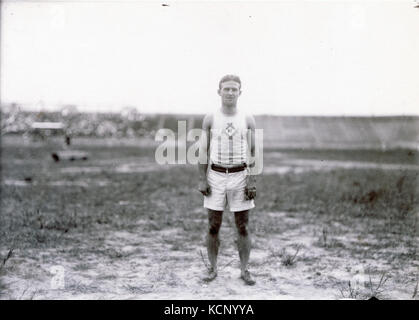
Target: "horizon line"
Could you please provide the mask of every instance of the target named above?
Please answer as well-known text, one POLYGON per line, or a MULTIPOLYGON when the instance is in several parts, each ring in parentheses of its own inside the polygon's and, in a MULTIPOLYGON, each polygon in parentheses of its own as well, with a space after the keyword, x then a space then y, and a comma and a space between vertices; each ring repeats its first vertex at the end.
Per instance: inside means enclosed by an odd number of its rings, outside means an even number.
MULTIPOLYGON (((119 110, 111 110, 107 108, 102 111, 97 109, 101 108, 92 108, 89 110, 79 110, 79 106, 77 104, 67 103, 56 104, 50 107, 42 106, 35 106, 36 104, 17 102, 2 101, 4 102, 0 102, 0 109, 3 110, 3 107, 15 104, 24 112, 39 112, 52 113, 59 112, 67 107, 75 107, 77 111, 76 113, 85 114, 119 114, 128 109, 136 110, 137 114, 152 115, 167 115, 190 116, 205 116, 208 112, 201 113, 185 112, 154 111, 141 111, 133 105, 127 105, 119 107, 119 110)), ((379 113, 373 114, 308 114, 265 113, 254 113, 246 112, 256 117, 264 116, 285 117, 317 117, 330 118, 335 117, 346 118, 350 117, 365 118, 413 117, 419 117, 419 113, 415 114, 410 113, 410 114, 397 113, 389 114, 386 113, 382 114, 379 113)))

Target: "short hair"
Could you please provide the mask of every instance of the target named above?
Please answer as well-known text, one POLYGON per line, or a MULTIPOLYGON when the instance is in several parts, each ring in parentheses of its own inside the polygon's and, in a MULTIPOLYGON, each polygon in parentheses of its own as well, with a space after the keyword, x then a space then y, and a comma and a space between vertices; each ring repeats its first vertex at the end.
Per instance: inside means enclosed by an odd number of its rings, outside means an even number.
POLYGON ((223 83, 229 81, 233 81, 238 83, 241 90, 241 81, 239 77, 235 75, 224 75, 226 76, 222 77, 219 83, 219 89, 221 89, 222 82, 223 83))

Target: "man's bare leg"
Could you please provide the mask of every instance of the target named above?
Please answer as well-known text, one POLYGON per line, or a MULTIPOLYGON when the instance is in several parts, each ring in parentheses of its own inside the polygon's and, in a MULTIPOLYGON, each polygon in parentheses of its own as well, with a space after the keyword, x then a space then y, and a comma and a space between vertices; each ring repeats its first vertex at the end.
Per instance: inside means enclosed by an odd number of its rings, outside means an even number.
POLYGON ((235 212, 235 221, 238 233, 238 248, 241 265, 241 277, 245 282, 246 284, 250 285, 254 285, 255 281, 251 277, 249 272, 247 268, 248 266, 249 259, 251 247, 251 240, 249 234, 248 227, 249 211, 247 210, 245 211, 235 212))
POLYGON ((217 263, 218 251, 220 243, 219 238, 219 232, 222 222, 222 217, 223 211, 217 211, 208 209, 208 227, 207 244, 207 248, 208 258, 211 264, 211 268, 208 275, 204 280, 211 281, 215 279, 217 275, 217 263))

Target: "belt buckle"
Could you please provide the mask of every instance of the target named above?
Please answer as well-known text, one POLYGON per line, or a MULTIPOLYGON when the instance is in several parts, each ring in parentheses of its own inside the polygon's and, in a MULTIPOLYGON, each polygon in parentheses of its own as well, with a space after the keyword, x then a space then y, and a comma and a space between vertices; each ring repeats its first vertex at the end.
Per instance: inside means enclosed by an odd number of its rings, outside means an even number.
POLYGON ((229 172, 229 168, 225 168, 226 170, 227 175, 229 172))

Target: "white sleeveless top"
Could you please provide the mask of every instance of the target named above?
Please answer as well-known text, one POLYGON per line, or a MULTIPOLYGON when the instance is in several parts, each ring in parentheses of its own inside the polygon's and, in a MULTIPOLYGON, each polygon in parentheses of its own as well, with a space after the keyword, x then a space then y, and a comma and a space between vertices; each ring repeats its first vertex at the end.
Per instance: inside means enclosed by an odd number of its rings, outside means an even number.
POLYGON ((237 110, 236 114, 232 115, 226 115, 222 113, 221 108, 213 114, 213 118, 211 130, 210 155, 210 162, 222 166, 232 166, 247 163, 247 151, 248 147, 247 142, 247 127, 246 116, 244 113, 237 110))

